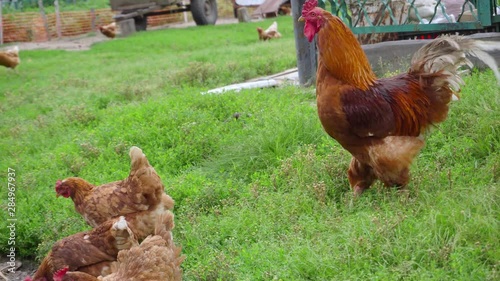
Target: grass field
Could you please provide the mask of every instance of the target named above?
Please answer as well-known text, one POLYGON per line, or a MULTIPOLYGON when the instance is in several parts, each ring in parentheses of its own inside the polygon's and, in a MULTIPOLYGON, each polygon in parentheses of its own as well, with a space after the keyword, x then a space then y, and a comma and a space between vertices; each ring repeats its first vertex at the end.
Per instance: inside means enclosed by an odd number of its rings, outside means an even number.
MULTIPOLYGON (((323 132, 316 114, 314 89, 289 86, 274 89, 250 90, 220 95, 199 95, 208 89, 282 71, 296 65, 295 49, 290 16, 277 19, 284 38, 258 43, 255 27, 268 26, 271 22, 199 27, 153 31, 94 45, 90 51, 23 51, 18 73, 0 68, 0 140, 1 230, 7 234, 7 171, 14 168, 16 183, 16 250, 19 259, 42 258, 56 240, 88 228, 74 209, 71 200, 55 197, 54 186, 58 179, 76 175, 96 184, 124 179, 129 173, 128 148, 133 145, 141 147, 164 181, 166 192, 176 200, 174 238, 187 257, 183 265, 185 280, 496 280, 500 279, 499 206, 500 147, 500 95, 491 72, 475 73, 467 78, 461 101, 452 104, 449 119, 434 130, 412 168, 412 180, 405 195, 376 185, 357 200, 353 200, 346 176, 350 155, 323 132)), ((8 234, 0 236, 0 253, 8 252, 8 234)))

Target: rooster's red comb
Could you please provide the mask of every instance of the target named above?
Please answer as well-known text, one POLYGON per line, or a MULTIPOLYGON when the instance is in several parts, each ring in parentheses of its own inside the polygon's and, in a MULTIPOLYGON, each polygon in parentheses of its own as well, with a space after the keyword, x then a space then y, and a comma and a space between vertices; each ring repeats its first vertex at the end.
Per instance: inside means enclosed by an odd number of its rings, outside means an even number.
POLYGON ((306 2, 305 2, 303 6, 302 13, 303 14, 305 13, 303 12, 308 12, 312 10, 313 8, 317 7, 318 3, 318 1, 316 0, 310 0, 306 2))

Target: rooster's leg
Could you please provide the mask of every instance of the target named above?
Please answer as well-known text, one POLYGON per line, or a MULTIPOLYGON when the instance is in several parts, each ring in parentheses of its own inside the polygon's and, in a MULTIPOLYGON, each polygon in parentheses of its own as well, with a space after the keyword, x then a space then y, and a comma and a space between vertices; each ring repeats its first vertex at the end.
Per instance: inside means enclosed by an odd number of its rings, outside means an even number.
POLYGON ((355 194, 358 195, 362 194, 365 190, 369 188, 376 178, 372 168, 370 166, 360 162, 354 157, 353 157, 350 164, 348 172, 348 178, 351 186, 355 194))

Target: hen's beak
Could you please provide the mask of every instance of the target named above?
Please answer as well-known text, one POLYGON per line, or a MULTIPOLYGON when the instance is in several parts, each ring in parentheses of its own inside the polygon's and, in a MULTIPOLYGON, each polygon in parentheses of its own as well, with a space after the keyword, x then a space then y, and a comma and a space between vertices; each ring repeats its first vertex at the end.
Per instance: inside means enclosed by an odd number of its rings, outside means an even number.
POLYGON ((299 22, 304 22, 305 20, 301 15, 298 19, 299 22))
POLYGON ((60 195, 61 194, 56 193, 56 197, 57 199, 60 195))

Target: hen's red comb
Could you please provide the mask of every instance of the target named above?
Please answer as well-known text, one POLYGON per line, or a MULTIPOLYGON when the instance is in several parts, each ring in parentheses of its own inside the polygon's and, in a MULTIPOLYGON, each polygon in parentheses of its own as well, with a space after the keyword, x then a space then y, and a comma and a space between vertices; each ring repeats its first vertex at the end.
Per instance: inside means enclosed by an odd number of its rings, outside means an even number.
POLYGON ((303 6, 302 13, 303 14, 305 13, 303 12, 308 12, 312 10, 313 8, 317 7, 318 3, 317 0, 310 0, 306 2, 305 2, 303 6))
POLYGON ((56 189, 58 187, 62 184, 62 180, 58 179, 56 183, 56 189))
POLYGON ((61 281, 62 279, 66 274, 69 269, 69 267, 64 267, 64 268, 57 270, 53 275, 53 277, 54 281, 61 281))

